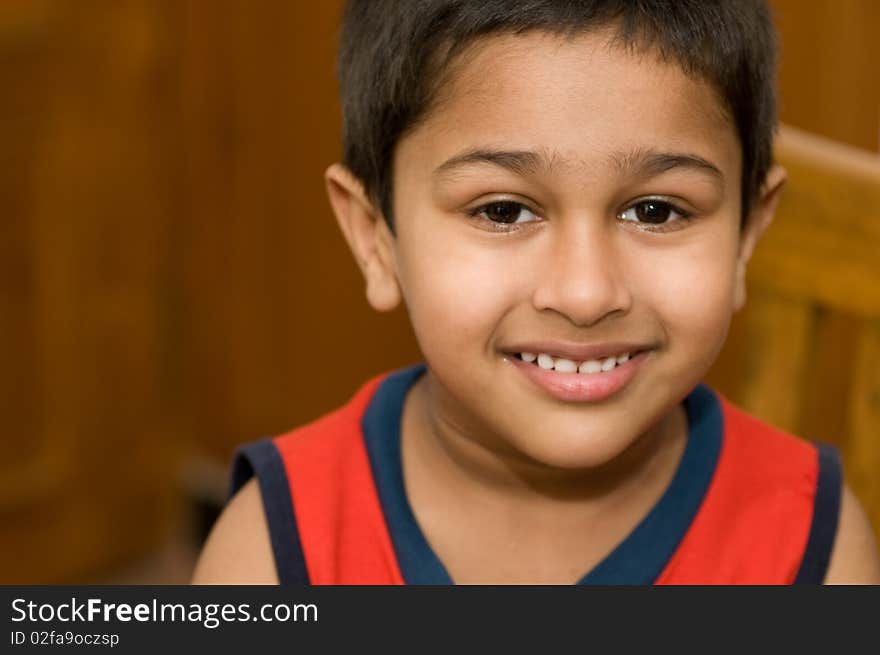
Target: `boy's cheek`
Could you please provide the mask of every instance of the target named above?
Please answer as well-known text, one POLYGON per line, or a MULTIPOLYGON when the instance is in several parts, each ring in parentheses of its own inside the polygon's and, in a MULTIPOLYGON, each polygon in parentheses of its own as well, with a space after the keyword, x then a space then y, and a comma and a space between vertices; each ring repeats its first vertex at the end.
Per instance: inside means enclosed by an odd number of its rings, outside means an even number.
POLYGON ((667 271, 667 275, 655 277, 654 311, 663 324, 670 347, 687 350, 690 357, 713 359, 720 349, 726 337, 732 315, 735 284, 732 265, 722 258, 693 260, 698 266, 682 266, 680 270, 667 271))
POLYGON ((489 253, 461 242, 461 238, 452 238, 458 230, 435 230, 429 239, 425 233, 411 236, 406 243, 401 242, 400 271, 401 283, 413 323, 432 323, 446 329, 453 327, 472 337, 477 330, 486 331, 500 318, 499 313, 504 307, 510 306, 518 290, 513 287, 518 283, 510 262, 505 263, 502 253, 489 253))
POLYGON ((441 268, 429 266, 415 273, 413 283, 409 285, 411 296, 407 301, 415 330, 437 332, 443 339, 460 343, 485 342, 497 323, 502 319, 504 307, 510 306, 509 290, 487 271, 482 275, 453 264, 441 268))

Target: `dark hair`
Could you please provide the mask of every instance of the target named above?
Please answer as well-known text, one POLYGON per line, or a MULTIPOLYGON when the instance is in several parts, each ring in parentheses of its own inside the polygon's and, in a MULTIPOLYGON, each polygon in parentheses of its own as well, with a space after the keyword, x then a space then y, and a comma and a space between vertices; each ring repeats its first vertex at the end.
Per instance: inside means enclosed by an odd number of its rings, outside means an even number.
POLYGON ((775 76, 777 43, 770 10, 764 0, 349 0, 343 15, 337 66, 343 115, 343 163, 360 180, 368 197, 381 211, 390 228, 394 231, 392 167, 395 145, 424 118, 455 56, 479 37, 492 34, 542 30, 569 36, 608 25, 616 25, 615 44, 631 49, 656 50, 664 60, 676 61, 688 75, 705 79, 716 89, 736 127, 743 153, 741 201, 743 224, 770 167, 776 118, 775 76))

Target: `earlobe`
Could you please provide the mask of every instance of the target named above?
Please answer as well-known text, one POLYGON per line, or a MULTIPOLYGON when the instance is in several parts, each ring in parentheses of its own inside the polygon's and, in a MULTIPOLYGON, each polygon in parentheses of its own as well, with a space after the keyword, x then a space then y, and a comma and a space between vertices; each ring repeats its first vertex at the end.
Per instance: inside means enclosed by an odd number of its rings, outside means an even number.
POLYGON ((778 164, 774 164, 768 172, 758 200, 749 215, 740 237, 737 261, 736 284, 734 302, 734 312, 738 311, 744 306, 746 298, 746 270, 757 243, 761 236, 773 221, 781 195, 787 180, 787 171, 778 164))
POLYGON ((401 295, 396 275, 393 245, 393 238, 389 240, 384 233, 388 231, 384 220, 364 192, 362 183, 342 164, 334 163, 325 172, 325 183, 329 200, 340 228, 365 278, 367 300, 376 311, 390 311, 400 303, 401 295))

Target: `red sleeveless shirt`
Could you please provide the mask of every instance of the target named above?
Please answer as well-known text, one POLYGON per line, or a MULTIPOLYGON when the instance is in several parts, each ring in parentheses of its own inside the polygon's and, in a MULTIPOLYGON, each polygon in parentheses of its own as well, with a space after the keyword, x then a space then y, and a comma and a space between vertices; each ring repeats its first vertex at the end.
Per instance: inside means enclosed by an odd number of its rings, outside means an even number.
MULTIPOLYGON (((834 447, 807 442, 761 422, 737 408, 705 384, 699 384, 684 401, 689 423, 688 442, 674 478, 656 505, 618 546, 578 582, 582 584, 765 584, 822 583, 837 529, 842 479, 839 455, 834 447)), ((258 478, 280 583, 286 584, 452 584, 452 580, 423 535, 406 498, 400 461, 400 418, 406 391, 426 369, 420 365, 370 379, 345 406, 287 434, 245 445, 237 451, 233 466, 231 495, 254 475, 258 478)))

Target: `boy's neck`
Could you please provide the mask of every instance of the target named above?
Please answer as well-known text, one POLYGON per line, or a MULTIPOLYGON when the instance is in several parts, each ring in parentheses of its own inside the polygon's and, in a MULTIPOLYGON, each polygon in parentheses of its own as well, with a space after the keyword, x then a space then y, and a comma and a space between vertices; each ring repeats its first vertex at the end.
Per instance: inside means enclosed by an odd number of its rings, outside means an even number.
POLYGON ((453 580, 458 583, 570 584, 579 580, 631 533, 668 487, 678 467, 687 439, 687 417, 680 403, 652 433, 643 435, 634 445, 602 470, 572 471, 541 467, 537 462, 525 463, 482 444, 441 419, 442 412, 430 411, 436 408, 429 372, 413 385, 404 404, 401 429, 403 471, 406 493, 421 530, 453 580))
POLYGON ((633 494, 665 490, 678 467, 687 439, 687 417, 681 402, 648 432, 644 434, 615 459, 599 468, 586 470, 568 470, 543 465, 522 455, 502 450, 462 432, 438 410, 446 400, 443 389, 428 370, 411 388, 404 405, 401 434, 405 476, 418 476, 420 471, 426 473, 441 488, 468 495, 472 493, 495 498, 498 502, 537 503, 544 505, 557 501, 569 505, 574 502, 582 507, 593 502, 598 505, 613 504, 633 494))

